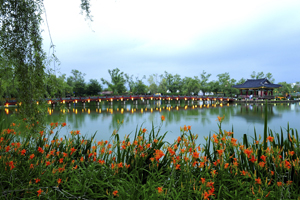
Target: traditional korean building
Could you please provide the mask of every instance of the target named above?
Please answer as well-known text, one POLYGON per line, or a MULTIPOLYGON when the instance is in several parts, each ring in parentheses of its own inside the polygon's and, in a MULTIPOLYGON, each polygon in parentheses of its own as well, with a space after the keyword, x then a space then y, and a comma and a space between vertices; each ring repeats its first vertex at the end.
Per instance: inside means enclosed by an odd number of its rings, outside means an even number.
POLYGON ((283 86, 282 85, 276 84, 271 83, 270 81, 265 78, 261 79, 247 79, 243 84, 231 86, 240 90, 240 95, 247 97, 248 97, 251 95, 253 95, 253 97, 268 98, 272 98, 273 96, 273 91, 275 88, 279 88, 283 86))

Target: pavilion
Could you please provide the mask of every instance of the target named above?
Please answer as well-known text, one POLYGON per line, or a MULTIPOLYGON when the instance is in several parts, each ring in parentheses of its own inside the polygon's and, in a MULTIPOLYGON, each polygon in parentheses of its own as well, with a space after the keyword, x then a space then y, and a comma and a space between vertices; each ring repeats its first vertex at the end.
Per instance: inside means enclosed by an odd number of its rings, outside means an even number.
POLYGON ((247 79, 243 84, 235 85, 231 86, 234 88, 236 88, 240 90, 240 95, 243 96, 243 91, 245 91, 245 96, 246 98, 250 96, 252 93, 253 97, 264 98, 273 98, 273 91, 275 88, 279 88, 283 86, 282 85, 276 84, 271 83, 268 79, 264 78, 262 79, 247 79))

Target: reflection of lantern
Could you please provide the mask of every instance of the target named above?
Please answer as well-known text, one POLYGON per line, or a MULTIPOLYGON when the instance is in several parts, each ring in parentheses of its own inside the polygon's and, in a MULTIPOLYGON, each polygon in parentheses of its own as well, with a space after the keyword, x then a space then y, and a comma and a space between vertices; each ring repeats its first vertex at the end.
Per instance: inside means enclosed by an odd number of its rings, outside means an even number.
POLYGON ((90 109, 88 109, 88 114, 90 114, 90 109))
POLYGON ((75 114, 79 113, 78 112, 76 108, 75 110, 75 114))
POLYGON ((8 114, 9 114, 9 109, 5 108, 5 113, 8 114))

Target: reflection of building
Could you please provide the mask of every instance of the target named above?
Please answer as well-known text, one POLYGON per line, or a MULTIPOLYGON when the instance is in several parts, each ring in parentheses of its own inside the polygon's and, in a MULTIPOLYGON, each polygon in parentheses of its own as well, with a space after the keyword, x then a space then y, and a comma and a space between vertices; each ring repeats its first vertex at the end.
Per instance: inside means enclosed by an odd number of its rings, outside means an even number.
MULTIPOLYGON (((249 123, 255 123, 264 124, 265 112, 265 105, 258 105, 256 104, 252 105, 242 104, 235 114, 236 117, 243 118, 249 123)), ((282 116, 282 115, 275 112, 274 111, 274 107, 273 105, 269 105, 267 108, 268 115, 267 118, 268 121, 272 121, 274 119, 283 117, 282 116)))
POLYGON ((268 99, 269 98, 274 98, 273 94, 273 90, 276 88, 278 88, 282 87, 282 85, 276 84, 271 83, 270 81, 265 78, 261 79, 247 79, 243 84, 231 86, 240 90, 240 95, 247 98, 250 95, 254 96, 252 97, 264 98, 268 99))

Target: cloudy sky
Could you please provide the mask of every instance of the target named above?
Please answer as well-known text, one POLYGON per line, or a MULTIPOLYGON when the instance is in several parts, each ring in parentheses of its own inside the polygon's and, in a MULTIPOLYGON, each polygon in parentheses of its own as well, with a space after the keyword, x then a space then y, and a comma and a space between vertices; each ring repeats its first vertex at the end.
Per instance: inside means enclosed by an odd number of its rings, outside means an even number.
MULTIPOLYGON (((187 77, 199 76, 203 70, 212 75, 209 81, 216 80, 218 74, 229 72, 231 78, 238 80, 242 78, 249 78, 252 71, 268 73, 272 73, 276 83, 283 81, 290 83, 300 81, 300 1, 296 0, 285 1, 267 0, 256 0, 248 1, 234 0, 221 1, 213 0, 209 1, 195 0, 91 0, 91 10, 94 22, 86 21, 84 15, 80 15, 80 0, 44 0, 52 40, 56 47, 56 55, 62 64, 54 67, 58 73, 70 75, 71 69, 76 69, 86 74, 85 79, 97 79, 100 83, 100 77, 109 80, 108 70, 118 68, 122 71, 131 75, 142 77, 143 75, 162 74, 166 71, 172 74, 180 74, 182 78, 187 77)), ((50 38, 46 24, 43 24, 43 33, 45 52, 49 52, 50 38)))

